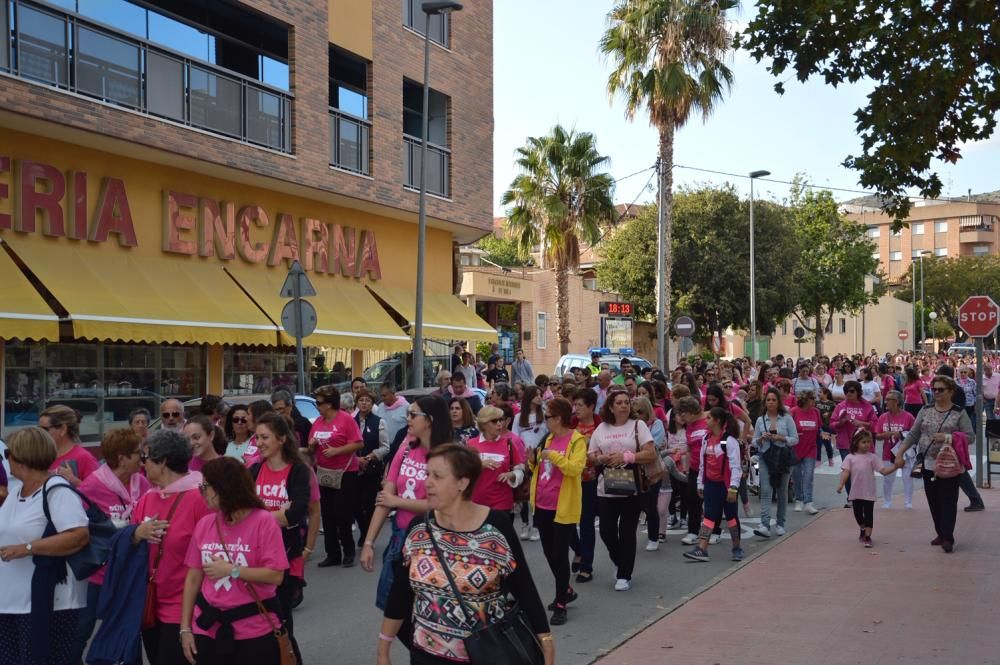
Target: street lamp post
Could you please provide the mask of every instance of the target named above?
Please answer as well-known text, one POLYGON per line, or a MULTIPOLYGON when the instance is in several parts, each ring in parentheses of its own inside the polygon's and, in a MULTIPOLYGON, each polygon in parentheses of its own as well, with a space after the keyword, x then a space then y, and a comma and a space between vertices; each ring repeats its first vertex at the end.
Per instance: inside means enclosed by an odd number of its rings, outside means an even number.
POLYGON ((923 259, 925 255, 929 253, 925 250, 920 252, 919 256, 920 270, 920 305, 921 309, 920 314, 920 321, 921 335, 920 339, 921 349, 922 350, 925 343, 925 320, 924 309, 925 305, 924 296, 924 268, 923 259))
MULTIPOLYGON (((930 334, 935 335, 932 339, 936 340, 936 320, 938 316, 936 312, 932 311, 932 312, 928 313, 928 317, 931 321, 932 329, 930 334)), ((936 349, 936 342, 932 344, 932 348, 936 349)))
POLYGON ((750 279, 750 317, 751 339, 751 359, 754 364, 757 359, 757 336, 756 313, 755 282, 755 241, 754 218, 754 179, 770 175, 770 171, 758 170, 749 173, 750 183, 750 214, 749 218, 750 226, 750 239, 749 243, 750 255, 749 261, 750 279))
POLYGON ((416 288, 413 346, 413 388, 420 388, 424 386, 423 317, 426 237, 426 181, 429 123, 429 96, 430 50, 430 22, 431 16, 450 13, 461 10, 463 6, 457 2, 445 0, 424 2, 421 7, 425 15, 424 36, 424 70, 419 188, 418 238, 416 288))

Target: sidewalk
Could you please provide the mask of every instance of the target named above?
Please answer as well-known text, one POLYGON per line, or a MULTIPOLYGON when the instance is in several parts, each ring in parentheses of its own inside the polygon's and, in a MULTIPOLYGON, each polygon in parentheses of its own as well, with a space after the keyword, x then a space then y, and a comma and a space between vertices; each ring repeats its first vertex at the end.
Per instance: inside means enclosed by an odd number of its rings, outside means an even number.
MULTIPOLYGON (((831 510, 642 632, 598 661, 601 665, 647 665, 651 663, 675 663, 681 665, 880 665, 914 662, 973 665, 1000 663, 1000 645, 993 610, 1000 595, 1000 490, 981 490, 988 510, 972 514, 961 512, 968 500, 960 493, 955 553, 949 555, 929 544, 935 534, 923 494, 916 492, 913 511, 875 509, 874 549, 864 549, 857 541, 858 530, 850 509, 831 510)), ((728 556, 728 548, 718 545, 709 551, 714 557, 728 556)))

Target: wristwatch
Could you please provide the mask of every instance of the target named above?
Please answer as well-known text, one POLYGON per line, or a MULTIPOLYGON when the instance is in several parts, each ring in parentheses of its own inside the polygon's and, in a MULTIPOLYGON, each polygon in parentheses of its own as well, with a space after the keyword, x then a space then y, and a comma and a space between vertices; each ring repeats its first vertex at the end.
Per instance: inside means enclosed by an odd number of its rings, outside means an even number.
POLYGON ((31 542, 30 542, 26 544, 26 549, 29 553, 33 551, 33 547, 31 542))
POLYGON ((230 577, 234 580, 239 578, 240 576, 240 567, 236 565, 234 565, 230 573, 230 577))

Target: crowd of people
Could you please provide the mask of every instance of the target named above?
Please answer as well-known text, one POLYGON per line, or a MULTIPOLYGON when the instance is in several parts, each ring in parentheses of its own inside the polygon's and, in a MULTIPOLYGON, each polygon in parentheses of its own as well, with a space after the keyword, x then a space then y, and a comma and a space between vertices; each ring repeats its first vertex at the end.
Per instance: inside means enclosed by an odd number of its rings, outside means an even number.
MULTIPOLYGON (((872 547, 877 473, 883 474, 883 508, 891 507, 897 471, 903 470, 903 508, 912 508, 915 477, 922 480, 936 535, 932 544, 952 553, 960 489, 970 497, 966 512, 985 509, 971 478, 968 445, 975 424, 975 372, 959 361, 925 354, 679 363, 669 374, 654 368, 603 367, 599 358, 558 378, 535 374, 520 350, 509 372, 502 361, 491 360, 485 401, 473 388, 481 381, 466 354, 438 378, 438 389, 410 403, 390 383, 371 388, 359 377, 344 396, 331 384, 313 391, 320 417, 309 423, 286 390, 245 405, 206 395, 193 415, 176 400, 163 401, 157 430, 145 408, 132 412, 128 427, 107 432, 100 444, 100 461, 80 444, 79 415, 66 406, 51 406, 40 415, 39 425, 14 431, 6 441, 11 474, 0 495, 0 663, 69 665, 141 662, 141 650, 152 665, 302 662, 292 619, 320 534, 324 544, 317 568, 355 566, 377 575, 372 600, 385 616, 377 640, 377 663, 389 665, 395 639, 403 640, 418 664, 470 662, 468 638, 495 623, 528 635, 541 662, 554 663, 555 646, 550 627, 567 623, 578 587, 605 573, 610 588, 622 593, 631 590, 643 525, 647 551, 657 551, 671 529, 682 529, 683 558, 702 563, 727 533, 733 562, 744 558, 740 518, 753 515, 750 496, 760 494, 758 538, 785 536, 788 507, 815 516, 813 481, 815 466, 840 454, 840 483, 859 526, 859 543, 872 547), (521 543, 538 541, 554 583, 554 596, 545 610, 521 543), (598 535, 614 568, 605 572, 594 566, 598 535)), ((988 364, 983 380, 986 418, 994 418, 1000 375, 988 364)))

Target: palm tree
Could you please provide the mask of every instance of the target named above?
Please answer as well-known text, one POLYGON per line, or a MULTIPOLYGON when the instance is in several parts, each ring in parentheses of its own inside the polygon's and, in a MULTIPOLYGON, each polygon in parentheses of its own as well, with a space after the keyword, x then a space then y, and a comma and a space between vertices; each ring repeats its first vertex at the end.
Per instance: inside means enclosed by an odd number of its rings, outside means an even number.
POLYGON ((568 272, 579 267, 581 241, 592 245, 600 239, 600 224, 612 222, 615 213, 612 196, 614 181, 610 174, 601 170, 610 160, 597 152, 595 137, 589 133, 577 133, 556 125, 548 136, 529 138, 524 146, 518 149, 516 163, 520 171, 502 197, 502 205, 510 206, 507 216, 507 231, 517 242, 520 253, 525 256, 539 246, 544 260, 556 272, 557 328, 561 354, 568 354, 570 341, 568 291, 568 272))
MULTIPOLYGON (((664 253, 663 318, 668 323, 671 319, 672 219, 672 175, 675 132, 685 124, 692 111, 700 111, 705 121, 732 84, 733 74, 724 61, 733 39, 726 22, 725 12, 737 6, 737 0, 620 0, 608 15, 608 27, 600 43, 600 51, 612 60, 614 67, 606 85, 611 97, 621 93, 626 103, 626 117, 631 121, 644 106, 659 134, 658 158, 664 225, 664 242, 660 250, 664 253)), ((667 364, 671 360, 667 349, 660 349, 667 364)))

